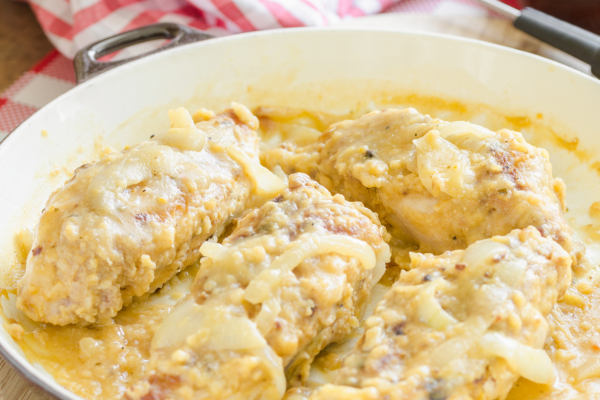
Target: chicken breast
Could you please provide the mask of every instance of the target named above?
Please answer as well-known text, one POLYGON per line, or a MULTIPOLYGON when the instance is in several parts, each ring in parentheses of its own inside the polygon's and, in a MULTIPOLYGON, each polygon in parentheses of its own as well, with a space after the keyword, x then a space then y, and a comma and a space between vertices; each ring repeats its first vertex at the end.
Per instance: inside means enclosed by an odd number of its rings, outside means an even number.
POLYGON ((375 111, 354 121, 345 121, 332 125, 315 144, 304 147, 285 144, 266 153, 263 161, 270 170, 279 165, 286 173, 305 172, 333 192, 344 194, 347 198, 361 202, 377 213, 394 238, 404 244, 416 243, 422 252, 440 253, 450 249, 463 249, 477 241, 531 226, 538 228, 543 235, 557 241, 577 260, 581 255, 580 248, 572 243, 570 228, 562 215, 566 208, 564 183, 558 178, 554 179, 547 151, 528 144, 520 133, 506 130, 496 132, 465 122, 450 123, 421 114, 411 108, 402 110, 375 111))
MULTIPOLYGON (((542 237, 536 229, 528 228, 478 242, 464 250, 458 250, 437 256, 412 253, 411 271, 404 271, 365 323, 365 332, 352 353, 345 360, 334 385, 325 385, 312 394, 310 400, 361 399, 417 400, 446 399, 503 399, 520 375, 539 384, 551 384, 554 377, 553 365, 543 347, 548 328, 545 317, 569 286, 571 278, 571 258, 561 247, 551 240, 542 237)), ((301 398, 300 392, 290 394, 289 399, 301 398)))
POLYGON ((257 120, 242 105, 236 105, 236 112, 229 111, 217 116, 205 110, 195 115, 197 125, 184 108, 170 112, 172 128, 167 132, 122 152, 107 155, 97 163, 82 165, 64 186, 50 196, 36 230, 34 244, 27 260, 26 271, 18 286, 18 307, 34 320, 58 325, 98 322, 113 316, 134 297, 156 290, 179 271, 198 259, 200 245, 209 238, 220 234, 230 221, 243 211, 255 188, 249 169, 261 168, 258 162, 257 120))
POLYGON ((312 359, 326 345, 341 338, 357 326, 361 308, 368 298, 371 289, 382 275, 391 254, 383 238, 387 235, 374 214, 359 204, 346 202, 341 195, 332 196, 322 187, 302 173, 289 176, 289 189, 259 209, 253 210, 241 220, 234 232, 221 244, 206 242, 201 249, 204 257, 190 298, 179 305, 161 325, 154 338, 147 378, 134 385, 128 393, 129 399, 220 399, 261 400, 281 399, 286 389, 286 375, 290 384, 301 384, 306 378, 312 359))

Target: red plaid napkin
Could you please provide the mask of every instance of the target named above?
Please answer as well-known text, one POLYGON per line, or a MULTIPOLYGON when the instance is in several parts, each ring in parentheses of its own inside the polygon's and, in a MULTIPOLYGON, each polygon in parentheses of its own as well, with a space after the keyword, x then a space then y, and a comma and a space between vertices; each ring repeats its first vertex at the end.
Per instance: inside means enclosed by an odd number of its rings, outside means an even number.
MULTIPOLYGON (((317 26, 330 25, 343 19, 381 12, 408 12, 445 14, 449 13, 487 15, 487 11, 472 0, 29 0, 44 30, 58 50, 53 51, 0 95, 0 141, 23 121, 40 108, 75 85, 75 77, 71 61, 66 57, 72 57, 78 49, 90 43, 123 31, 156 22, 176 22, 199 28, 221 35, 245 31, 296 26, 317 26)), ((512 5, 518 0, 505 0, 512 5)))
POLYGON ((72 58, 78 50, 87 45, 106 37, 142 26, 159 22, 173 22, 191 26, 218 35, 279 28, 307 26, 328 26, 345 19, 383 12, 398 5, 397 11, 430 12, 443 3, 462 3, 474 7, 475 3, 469 0, 29 0, 32 7, 42 27, 54 45, 63 55, 72 58))

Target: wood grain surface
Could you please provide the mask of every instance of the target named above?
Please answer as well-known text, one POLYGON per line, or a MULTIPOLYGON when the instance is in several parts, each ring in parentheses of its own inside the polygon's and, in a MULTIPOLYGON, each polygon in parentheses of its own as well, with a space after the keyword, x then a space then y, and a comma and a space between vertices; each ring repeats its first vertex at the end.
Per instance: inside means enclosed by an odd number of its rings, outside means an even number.
MULTIPOLYGON (((465 17, 451 16, 445 17, 421 14, 383 14, 344 22, 342 26, 359 26, 444 33, 478 39, 527 51, 558 61, 589 74, 589 66, 560 51, 542 43, 515 29, 508 21, 487 19, 482 17, 465 17)), ((33 19, 31 13, 24 4, 6 3, 6 0, 0 0, 0 91, 20 74, 29 68, 51 48, 33 19), (20 26, 20 32, 16 33, 16 26, 20 26)), ((9 365, 0 357, 0 399, 11 400, 49 400, 53 397, 39 393, 9 365)))
POLYGON ((6 0, 0 0, 0 93, 23 73, 31 68, 45 55, 54 48, 44 34, 28 4, 6 0))

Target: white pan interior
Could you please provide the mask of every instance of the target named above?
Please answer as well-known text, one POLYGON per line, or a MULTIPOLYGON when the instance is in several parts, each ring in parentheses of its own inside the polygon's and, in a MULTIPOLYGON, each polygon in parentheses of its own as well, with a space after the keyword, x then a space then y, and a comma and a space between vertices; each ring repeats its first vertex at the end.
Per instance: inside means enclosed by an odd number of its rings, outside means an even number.
MULTIPOLYGON (((0 271, 7 269, 14 260, 14 234, 23 226, 33 227, 48 195, 67 179, 63 168, 72 169, 84 162, 93 160, 100 145, 109 144, 116 148, 143 140, 169 127, 166 109, 183 105, 192 110, 198 107, 222 109, 233 100, 252 106, 263 104, 325 110, 344 114, 358 107, 366 107, 375 96, 412 93, 454 98, 466 103, 485 104, 512 115, 528 116, 533 119, 542 113, 544 122, 570 139, 579 138, 578 149, 585 149, 586 155, 578 156, 541 139, 537 142, 549 147, 556 174, 566 180, 573 223, 585 224, 590 202, 600 199, 600 178, 589 166, 600 148, 600 83, 595 79, 538 57, 490 44, 447 36, 373 30, 289 29, 221 38, 186 46, 142 59, 106 73, 79 86, 52 102, 25 122, 0 145, 0 271)), ((52 393, 65 399, 80 399, 55 383, 51 377, 29 364, 12 338, 0 326, 0 346, 4 355, 37 382, 43 381, 52 393)))

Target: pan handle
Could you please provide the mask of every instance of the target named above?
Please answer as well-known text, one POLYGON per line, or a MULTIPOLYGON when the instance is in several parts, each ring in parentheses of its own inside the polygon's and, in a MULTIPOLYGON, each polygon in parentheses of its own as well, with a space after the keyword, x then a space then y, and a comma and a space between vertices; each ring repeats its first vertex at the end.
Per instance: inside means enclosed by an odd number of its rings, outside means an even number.
POLYGON ((76 79, 78 84, 86 81, 100 74, 118 66, 146 56, 183 45, 216 37, 209 34, 189 27, 173 23, 157 23, 132 30, 104 39, 89 45, 84 48, 77 53, 74 59, 74 64, 76 75, 76 79), (100 62, 98 58, 133 45, 159 39, 170 39, 170 42, 159 48, 144 54, 117 61, 100 62))

